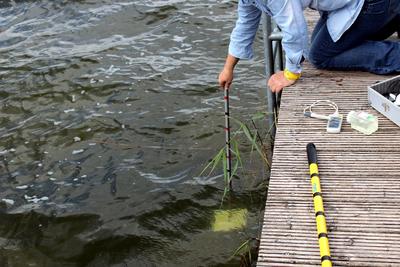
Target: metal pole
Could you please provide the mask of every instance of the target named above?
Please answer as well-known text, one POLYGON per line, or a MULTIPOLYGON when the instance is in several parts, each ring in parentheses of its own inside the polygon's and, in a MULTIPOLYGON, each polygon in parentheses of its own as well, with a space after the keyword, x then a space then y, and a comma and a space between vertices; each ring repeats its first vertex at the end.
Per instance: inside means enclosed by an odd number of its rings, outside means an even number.
MULTIPOLYGON (((272 41, 270 41, 269 37, 272 31, 272 25, 271 18, 267 14, 263 13, 262 19, 263 29, 264 50, 265 62, 265 69, 267 80, 274 74, 274 61, 273 54, 272 41)), ((275 120, 276 122, 276 108, 277 110, 276 102, 276 98, 275 93, 273 93, 268 87, 266 91, 267 99, 267 104, 268 120, 270 127, 271 131, 271 135, 274 139, 276 130, 275 120)))
POLYGON ((229 185, 230 190, 231 188, 232 171, 231 166, 231 145, 230 132, 230 128, 229 99, 229 90, 228 88, 224 88, 224 101, 225 121, 225 131, 226 151, 226 170, 228 175, 229 185))
MULTIPOLYGON (((276 64, 279 71, 283 70, 283 52, 281 40, 277 41, 276 40, 277 48, 277 55, 276 53, 277 58, 276 62, 279 64, 276 64)), ((277 105, 277 114, 279 111, 281 101, 281 97, 282 91, 278 93, 276 97, 277 97, 277 101, 276 99, 277 105)))

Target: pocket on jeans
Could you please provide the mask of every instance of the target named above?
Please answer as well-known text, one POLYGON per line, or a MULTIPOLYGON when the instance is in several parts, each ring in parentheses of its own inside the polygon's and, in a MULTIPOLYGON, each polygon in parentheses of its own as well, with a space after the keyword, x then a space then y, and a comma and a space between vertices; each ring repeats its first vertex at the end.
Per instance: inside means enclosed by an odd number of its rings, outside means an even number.
POLYGON ((387 0, 365 0, 365 2, 363 8, 362 13, 368 15, 377 15, 385 13, 385 12, 387 8, 387 0))

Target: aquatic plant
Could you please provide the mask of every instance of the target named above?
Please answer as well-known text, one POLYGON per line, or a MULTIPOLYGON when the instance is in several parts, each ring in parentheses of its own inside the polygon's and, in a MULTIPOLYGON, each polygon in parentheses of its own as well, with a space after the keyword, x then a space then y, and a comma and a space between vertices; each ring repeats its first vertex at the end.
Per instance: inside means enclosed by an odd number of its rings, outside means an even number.
MULTIPOLYGON (((227 157, 225 151, 225 146, 221 147, 218 152, 203 169, 200 174, 200 176, 204 174, 209 169, 208 177, 215 170, 217 166, 222 165, 224 181, 224 192, 222 198, 222 202, 223 202, 228 193, 232 190, 232 179, 237 176, 239 168, 243 169, 243 164, 241 154, 239 147, 239 137, 244 136, 246 141, 250 143, 251 147, 250 155, 255 150, 268 169, 270 166, 270 162, 268 158, 268 152, 260 133, 256 126, 255 121, 258 120, 265 119, 267 113, 263 112, 258 112, 250 120, 254 129, 250 129, 247 124, 233 117, 229 117, 238 125, 238 129, 231 133, 231 152, 233 156, 232 161, 233 168, 230 175, 228 174, 227 167, 227 157)), ((272 128, 272 127, 266 132, 268 137, 272 128)))
POLYGON ((239 256, 241 260, 240 262, 240 266, 245 267, 252 266, 253 260, 256 261, 254 260, 252 255, 257 253, 259 246, 259 239, 255 238, 249 238, 243 242, 234 252, 230 259, 232 259, 235 257, 239 256))
MULTIPOLYGON (((204 174, 207 170, 209 171, 208 176, 210 176, 218 166, 222 166, 224 181, 224 190, 221 203, 222 206, 226 197, 232 190, 232 181, 234 177, 238 177, 237 174, 239 169, 243 169, 243 164, 241 152, 239 145, 240 144, 239 140, 243 140, 250 144, 250 155, 255 151, 264 164, 266 168, 270 169, 270 157, 272 156, 271 151, 267 145, 270 144, 272 148, 273 137, 271 135, 271 130, 276 122, 273 122, 266 131, 265 137, 261 137, 261 131, 258 130, 255 121, 261 120, 265 121, 267 113, 265 112, 259 112, 251 117, 251 118, 248 122, 244 122, 232 117, 229 118, 238 126, 237 130, 233 131, 231 137, 230 143, 231 141, 232 166, 233 166, 230 177, 227 170, 226 146, 222 146, 217 153, 203 169, 200 175, 204 174)), ((240 266, 252 266, 257 256, 259 243, 259 239, 252 237, 244 241, 234 252, 230 259, 231 261, 235 257, 240 257, 240 266)), ((230 221, 225 223, 229 225, 230 221)), ((268 185, 268 178, 266 182, 268 185)))

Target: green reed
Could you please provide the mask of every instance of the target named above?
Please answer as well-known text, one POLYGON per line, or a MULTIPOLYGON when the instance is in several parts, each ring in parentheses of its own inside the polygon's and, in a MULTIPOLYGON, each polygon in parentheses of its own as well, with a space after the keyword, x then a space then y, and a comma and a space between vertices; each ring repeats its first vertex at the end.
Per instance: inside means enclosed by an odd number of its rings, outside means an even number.
MULTIPOLYGON (((209 169, 208 177, 218 166, 222 166, 224 182, 224 191, 223 195, 222 200, 223 201, 228 193, 232 190, 231 186, 232 179, 237 176, 239 168, 243 169, 243 165, 241 153, 239 147, 239 138, 244 136, 246 141, 250 143, 251 147, 250 153, 257 152, 257 153, 268 168, 270 168, 270 163, 268 159, 266 147, 264 145, 263 140, 254 122, 254 121, 264 119, 266 114, 261 112, 254 115, 250 120, 252 124, 253 128, 252 130, 246 123, 239 120, 235 118, 231 117, 232 121, 236 123, 238 127, 238 129, 232 132, 231 138, 230 143, 231 141, 232 164, 233 166, 230 177, 227 171, 226 155, 225 150, 225 146, 221 147, 218 152, 204 168, 201 172, 200 176, 204 174, 209 169)), ((269 130, 267 134, 269 134, 269 130)))

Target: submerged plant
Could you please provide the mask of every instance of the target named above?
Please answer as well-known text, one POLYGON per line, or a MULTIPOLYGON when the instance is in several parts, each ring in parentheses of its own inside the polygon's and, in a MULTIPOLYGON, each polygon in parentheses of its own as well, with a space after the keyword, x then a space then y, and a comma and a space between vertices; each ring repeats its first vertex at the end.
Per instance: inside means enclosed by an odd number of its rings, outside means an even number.
MULTIPOLYGON (((221 147, 216 154, 206 166, 205 166, 200 175, 204 174, 207 170, 209 177, 218 167, 222 166, 224 181, 224 192, 222 198, 221 207, 226 197, 232 190, 232 181, 234 177, 238 177, 238 171, 243 168, 242 157, 239 144, 245 143, 250 144, 250 154, 252 154, 255 150, 257 154, 260 157, 266 168, 270 168, 270 164, 268 150, 265 140, 273 141, 270 138, 270 133, 273 125, 270 125, 270 128, 266 130, 266 134, 263 139, 259 130, 257 129, 255 121, 265 119, 267 113, 260 113, 262 112, 256 114, 246 123, 231 117, 232 121, 239 127, 232 133, 230 141, 231 144, 230 151, 233 156, 232 159, 232 168, 230 176, 227 170, 227 163, 226 146, 221 147)), ((251 266, 256 258, 259 244, 259 239, 255 238, 248 238, 236 249, 230 259, 231 260, 236 257, 240 257, 240 266, 246 267, 251 266)), ((231 214, 236 214, 236 210, 220 210, 215 212, 215 221, 218 222, 217 227, 213 226, 214 231, 221 229, 231 229, 234 224, 230 221, 238 219, 232 216, 220 216, 233 213, 231 214)))
POLYGON ((258 250, 259 244, 259 239, 254 238, 250 238, 245 241, 235 250, 233 254, 230 258, 231 259, 238 256, 241 258, 240 265, 241 267, 245 267, 252 266, 253 258, 253 253, 258 250))
POLYGON ((231 139, 232 146, 231 151, 235 158, 232 171, 230 176, 227 170, 227 159, 225 147, 222 147, 219 151, 205 167, 200 174, 200 177, 206 170, 210 169, 208 176, 214 171, 216 167, 222 163, 223 174, 224 182, 224 191, 222 199, 223 200, 231 189, 231 183, 233 178, 237 173, 239 166, 242 167, 242 163, 240 154, 238 146, 238 141, 235 139, 231 139))
POLYGON ((222 165, 224 181, 224 191, 223 195, 222 200, 223 201, 227 195, 232 189, 232 180, 237 174, 239 168, 243 168, 242 157, 239 148, 239 137, 244 136, 246 141, 250 143, 251 147, 251 153, 255 150, 268 168, 270 167, 270 165, 267 154, 267 151, 259 132, 255 125, 254 121, 265 118, 265 113, 259 113, 252 117, 251 121, 254 129, 251 130, 247 125, 247 124, 235 118, 231 117, 232 120, 238 125, 238 129, 232 133, 231 140, 230 139, 231 147, 231 152, 233 156, 232 161, 233 167, 229 176, 227 169, 227 163, 226 146, 221 147, 218 152, 205 167, 199 175, 203 175, 208 169, 209 171, 208 176, 215 170, 217 166, 222 165))

